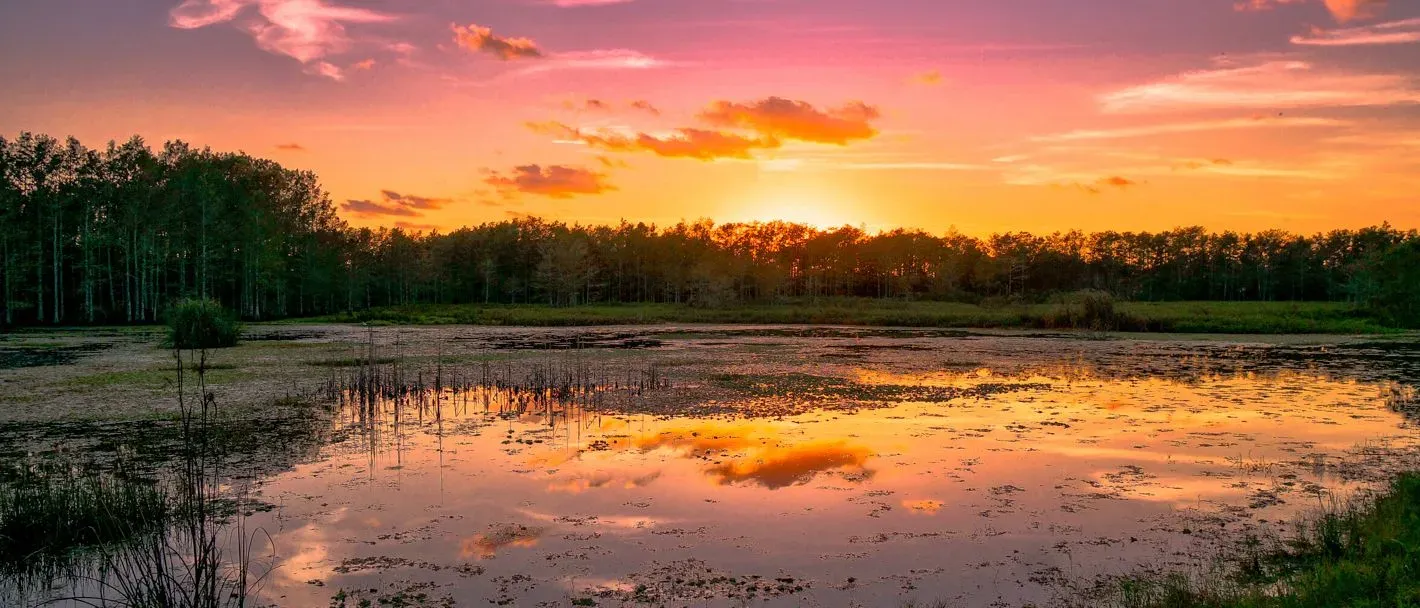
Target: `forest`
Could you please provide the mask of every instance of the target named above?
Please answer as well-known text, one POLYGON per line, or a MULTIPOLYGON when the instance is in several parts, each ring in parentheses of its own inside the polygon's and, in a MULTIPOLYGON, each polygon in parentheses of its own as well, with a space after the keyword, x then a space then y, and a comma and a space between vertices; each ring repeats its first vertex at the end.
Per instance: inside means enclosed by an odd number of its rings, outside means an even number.
POLYGON ((1197 226, 1158 232, 1001 233, 983 237, 905 229, 873 233, 849 226, 825 230, 786 222, 716 224, 706 220, 661 226, 625 221, 611 226, 583 226, 529 217, 439 232, 354 228, 342 221, 316 176, 242 153, 223 153, 173 140, 156 151, 137 137, 95 151, 74 140, 26 133, 0 141, 0 293, 4 325, 145 323, 159 321, 170 303, 183 297, 213 298, 250 320, 310 316, 392 305, 484 303, 566 306, 595 303, 675 303, 698 306, 842 296, 949 301, 1040 301, 1055 294, 1091 289, 1129 300, 1308 301, 1352 302, 1403 323, 1414 323, 1420 308, 1420 233, 1386 226, 1314 234, 1210 232, 1197 226))

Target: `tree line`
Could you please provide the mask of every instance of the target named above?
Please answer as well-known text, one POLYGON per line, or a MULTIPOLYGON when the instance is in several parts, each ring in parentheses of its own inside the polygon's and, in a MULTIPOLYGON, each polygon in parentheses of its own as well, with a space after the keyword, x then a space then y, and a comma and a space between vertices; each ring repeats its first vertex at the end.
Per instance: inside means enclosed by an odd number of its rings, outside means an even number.
POLYGON ((349 227, 312 172, 285 169, 273 161, 171 142, 154 151, 138 137, 94 151, 74 140, 26 133, 0 141, 0 293, 4 325, 154 322, 176 298, 213 298, 251 320, 323 314, 381 306, 431 303, 576 304, 662 302, 707 306, 813 297, 909 298, 966 301, 1034 301, 1059 293, 1093 288, 1134 300, 1313 300, 1379 302, 1403 312, 1416 310, 1411 280, 1420 264, 1420 235, 1386 226, 1314 234, 1210 232, 1196 226, 1160 232, 1000 233, 985 238, 902 229, 873 233, 849 226, 824 230, 787 222, 715 224, 707 220, 660 227, 639 222, 587 227, 529 217, 433 233, 349 227))

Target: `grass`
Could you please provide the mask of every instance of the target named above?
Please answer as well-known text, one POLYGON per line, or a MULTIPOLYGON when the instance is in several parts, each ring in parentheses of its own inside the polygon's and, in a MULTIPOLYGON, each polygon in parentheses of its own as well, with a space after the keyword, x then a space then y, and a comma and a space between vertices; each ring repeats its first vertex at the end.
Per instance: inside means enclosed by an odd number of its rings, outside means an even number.
POLYGON ((1129 576, 1117 581, 1103 598, 1091 598, 1086 605, 1128 608, 1321 608, 1340 607, 1367 608, 1411 608, 1420 606, 1420 474, 1412 473, 1398 478, 1387 492, 1369 506, 1348 508, 1321 515, 1302 525, 1294 538, 1276 541, 1267 548, 1250 550, 1244 555, 1224 560, 1229 565, 1219 574, 1198 578, 1175 574, 1129 576))
MULTIPOLYGON (((101 372, 59 380, 59 385, 70 388, 109 387, 143 388, 151 390, 170 389, 176 387, 177 373, 172 369, 159 368, 101 372)), ((207 381, 212 384, 223 384, 256 377, 256 373, 248 370, 241 370, 228 366, 207 371, 207 381)))
MULTIPOLYGON (((1069 303, 983 306, 965 303, 913 301, 889 301, 861 298, 838 298, 704 308, 672 304, 634 304, 555 307, 540 305, 429 305, 384 308, 299 320, 294 322, 351 322, 404 325, 434 325, 455 324, 525 326, 574 326, 676 323, 746 324, 807 324, 952 328, 1093 329, 1095 319, 1071 314, 1069 303)), ((1126 302, 1112 305, 1117 317, 1107 329, 1160 332, 1269 334, 1300 333, 1372 334, 1396 331, 1349 304, 1324 302, 1186 302, 1152 303, 1126 302)))
POLYGON ((59 461, 39 461, 28 465, 13 473, 0 487, 0 575, 7 578, 45 572, 63 571, 67 565, 81 559, 85 552, 107 545, 128 542, 160 530, 168 518, 170 502, 166 493, 157 485, 113 475, 81 472, 78 467, 59 461))

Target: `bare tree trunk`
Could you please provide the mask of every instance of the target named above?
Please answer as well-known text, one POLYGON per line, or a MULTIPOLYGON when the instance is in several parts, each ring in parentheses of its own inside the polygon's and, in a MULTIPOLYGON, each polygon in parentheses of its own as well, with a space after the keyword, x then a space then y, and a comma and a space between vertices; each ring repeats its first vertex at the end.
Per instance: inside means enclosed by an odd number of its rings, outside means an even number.
POLYGON ((60 264, 59 230, 60 226, 59 210, 56 208, 52 222, 52 255, 54 296, 52 300, 53 308, 51 320, 53 324, 60 324, 62 301, 62 280, 60 264))
POLYGON ((8 235, 0 239, 0 253, 3 253, 3 265, 0 269, 4 276, 3 281, 4 315, 5 320, 4 325, 8 327, 13 325, 13 313, 11 283, 11 274, 12 274, 8 235))

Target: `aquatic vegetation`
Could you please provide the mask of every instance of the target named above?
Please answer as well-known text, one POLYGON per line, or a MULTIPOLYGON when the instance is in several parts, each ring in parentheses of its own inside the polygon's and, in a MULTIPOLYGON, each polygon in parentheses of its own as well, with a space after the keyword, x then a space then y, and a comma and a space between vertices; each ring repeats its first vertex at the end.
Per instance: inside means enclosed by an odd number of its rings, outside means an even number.
POLYGON ((1198 577, 1179 572, 1143 573, 1120 578, 1089 595, 1071 601, 1083 605, 1128 608, 1323 608, 1337 606, 1413 606, 1420 602, 1420 474, 1403 474, 1372 502, 1357 502, 1301 520, 1294 536, 1247 543, 1232 554, 1222 555, 1213 569, 1198 577))
POLYGON ((169 521, 171 513, 170 497, 164 488, 148 480, 135 480, 120 474, 84 471, 73 463, 55 459, 45 459, 26 463, 10 473, 0 485, 0 577, 18 579, 72 570, 76 562, 94 558, 99 547, 134 542, 140 537, 160 532, 169 521))

